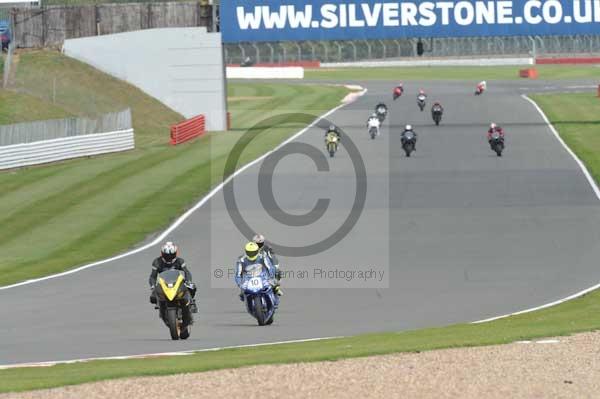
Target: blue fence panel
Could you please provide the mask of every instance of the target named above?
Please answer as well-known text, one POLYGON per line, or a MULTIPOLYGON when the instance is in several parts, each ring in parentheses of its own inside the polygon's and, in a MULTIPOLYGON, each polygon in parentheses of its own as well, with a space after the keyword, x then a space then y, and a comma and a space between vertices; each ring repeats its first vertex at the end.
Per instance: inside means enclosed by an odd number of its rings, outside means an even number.
POLYGON ((327 0, 228 0, 221 2, 221 29, 224 41, 230 43, 254 41, 351 40, 370 39, 390 39, 408 37, 462 37, 495 36, 600 35, 600 0, 461 0, 445 1, 415 0, 409 1, 327 0))

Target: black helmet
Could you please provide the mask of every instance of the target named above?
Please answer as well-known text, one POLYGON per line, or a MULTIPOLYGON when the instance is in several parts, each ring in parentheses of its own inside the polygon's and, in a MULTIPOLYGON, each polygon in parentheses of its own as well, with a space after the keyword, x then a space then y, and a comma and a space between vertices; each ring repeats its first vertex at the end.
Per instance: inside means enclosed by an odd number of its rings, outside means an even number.
POLYGON ((170 241, 165 243, 161 249, 161 257, 165 262, 169 264, 173 263, 176 258, 177 258, 178 250, 177 246, 172 242, 171 243, 170 241))

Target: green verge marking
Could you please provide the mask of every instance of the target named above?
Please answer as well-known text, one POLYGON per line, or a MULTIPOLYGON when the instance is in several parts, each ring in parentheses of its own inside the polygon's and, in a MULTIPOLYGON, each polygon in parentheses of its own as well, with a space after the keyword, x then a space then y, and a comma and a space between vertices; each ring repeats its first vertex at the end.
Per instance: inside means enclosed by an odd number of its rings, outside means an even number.
MULTIPOLYGON (((92 115, 132 107, 137 149, 129 152, 68 161, 51 165, 0 172, 0 218, 4 233, 0 233, 0 250, 10 254, 0 260, 0 286, 59 272, 125 251, 152 233, 164 228, 221 180, 227 154, 246 129, 269 116, 289 112, 306 112, 318 116, 337 105, 349 91, 342 87, 307 85, 236 83, 229 84, 229 96, 249 99, 230 103, 234 131, 211 133, 189 143, 175 147, 168 145, 169 125, 184 118, 135 88, 56 52, 34 51, 20 54, 15 86, 9 91, 0 92, 28 104, 35 102, 68 115, 92 115)), ((252 143, 239 162, 246 163, 274 147, 303 127, 287 123, 270 127, 268 134, 252 143)), ((6 105, 0 101, 0 118, 6 105)))
POLYGON ((579 93, 575 94, 564 94, 534 95, 530 96, 543 110, 568 146, 573 150, 584 163, 594 178, 596 182, 600 182, 600 98, 596 97, 596 93, 579 93))
MULTIPOLYGON (((0 392, 22 391, 127 377, 162 375, 204 371, 253 365, 337 360, 347 358, 403 352, 412 352, 457 347, 503 344, 521 340, 564 335, 600 329, 600 291, 595 291, 576 299, 547 309, 480 324, 465 324, 395 333, 370 334, 344 338, 313 342, 273 345, 198 353, 194 355, 144 359, 92 361, 85 363, 36 368, 25 368, 0 370, 0 392)), ((600 100, 592 94, 531 95, 539 104, 565 140, 584 162, 595 177, 600 176, 600 100)))
MULTIPOLYGON (((396 81, 427 80, 467 80, 476 82, 483 80, 519 80, 518 71, 529 66, 473 67, 449 67, 392 67, 370 68, 331 68, 309 69, 305 70, 305 79, 341 80, 345 81, 356 80, 360 81, 369 80, 389 80, 396 81)), ((596 78, 600 75, 600 68, 595 66, 551 65, 540 65, 536 67, 539 73, 539 79, 573 79, 596 78)))

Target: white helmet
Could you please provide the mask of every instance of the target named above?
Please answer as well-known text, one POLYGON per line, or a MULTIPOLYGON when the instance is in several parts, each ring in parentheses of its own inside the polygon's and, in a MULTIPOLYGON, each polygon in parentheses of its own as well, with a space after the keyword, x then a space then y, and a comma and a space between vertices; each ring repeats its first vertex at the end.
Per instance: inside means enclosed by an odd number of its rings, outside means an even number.
POLYGON ((492 122, 490 125, 490 129, 496 129, 497 125, 496 124, 492 122))
POLYGON ((413 130, 412 125, 408 124, 405 126, 405 130, 407 131, 411 131, 413 130))
POLYGON ((178 250, 177 246, 172 242, 170 241, 165 243, 161 249, 161 256, 163 260, 167 263, 173 263, 176 258, 177 258, 178 250))
POLYGON ((265 237, 261 234, 255 234, 253 237, 252 241, 257 244, 259 248, 263 248, 261 247, 263 246, 265 241, 265 237))

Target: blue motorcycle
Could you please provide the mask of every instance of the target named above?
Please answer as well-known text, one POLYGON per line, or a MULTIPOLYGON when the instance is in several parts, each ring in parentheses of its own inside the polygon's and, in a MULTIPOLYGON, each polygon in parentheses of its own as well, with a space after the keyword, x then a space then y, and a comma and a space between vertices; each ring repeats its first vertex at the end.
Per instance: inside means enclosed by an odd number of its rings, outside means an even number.
POLYGON ((248 313, 255 317, 259 326, 269 325, 273 323, 274 315, 279 303, 279 297, 273 292, 273 279, 261 266, 253 270, 246 270, 241 285, 245 300, 248 313))

